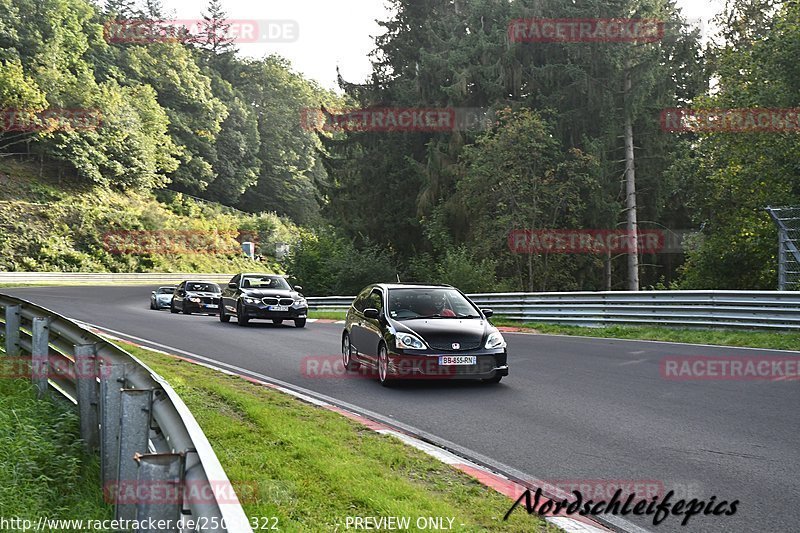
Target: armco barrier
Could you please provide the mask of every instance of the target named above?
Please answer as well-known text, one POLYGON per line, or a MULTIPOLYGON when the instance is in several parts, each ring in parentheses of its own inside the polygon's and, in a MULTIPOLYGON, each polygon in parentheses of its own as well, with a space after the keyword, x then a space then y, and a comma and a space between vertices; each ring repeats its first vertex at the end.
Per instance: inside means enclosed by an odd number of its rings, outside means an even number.
POLYGON ((40 283, 78 283, 153 284, 175 284, 187 279, 191 279, 221 283, 227 283, 235 274, 223 274, 167 273, 92 273, 70 272, 0 272, 0 284, 7 283, 33 284, 40 283))
MULTIPOLYGON (((800 292, 788 291, 642 291, 634 292, 493 293, 471 294, 470 298, 480 307, 492 309, 495 313, 511 320, 585 326, 660 324, 677 327, 715 327, 790 330, 800 330, 800 292)), ((350 304, 354 297, 308 297, 310 309, 345 310, 350 304)))
POLYGON ((21 299, 0 294, 0 322, 5 340, 6 357, 17 362, 24 353, 31 356, 30 374, 41 395, 48 394, 51 387, 78 405, 81 436, 89 450, 99 450, 104 493, 115 503, 115 517, 121 520, 171 520, 173 524, 196 524, 190 528, 163 530, 183 533, 202 525, 202 531, 227 532, 252 532, 252 528, 236 496, 232 495, 231 485, 208 440, 185 404, 169 384, 140 361, 116 345, 56 313, 21 299), (129 493, 121 494, 132 486, 170 488, 178 495, 165 502, 164 490, 145 490, 136 492, 132 501, 129 493), (187 499, 188 487, 205 497, 187 499))

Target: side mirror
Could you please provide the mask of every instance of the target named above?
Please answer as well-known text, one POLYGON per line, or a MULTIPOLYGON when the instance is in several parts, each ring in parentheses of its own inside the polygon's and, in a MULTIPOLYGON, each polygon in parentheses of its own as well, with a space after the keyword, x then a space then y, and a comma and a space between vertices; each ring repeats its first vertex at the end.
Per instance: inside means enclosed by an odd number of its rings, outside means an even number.
POLYGON ((481 309, 481 311, 486 318, 493 316, 493 311, 494 310, 486 308, 488 309, 481 309))
POLYGON ((294 288, 295 291, 300 292, 303 290, 303 287, 298 285, 295 285, 294 288))
POLYGON ((366 318, 371 319, 378 319, 380 315, 379 311, 377 309, 373 308, 366 308, 363 313, 366 318))
POLYGON ((233 289, 237 289, 238 287, 236 283, 228 283, 228 288, 233 289))

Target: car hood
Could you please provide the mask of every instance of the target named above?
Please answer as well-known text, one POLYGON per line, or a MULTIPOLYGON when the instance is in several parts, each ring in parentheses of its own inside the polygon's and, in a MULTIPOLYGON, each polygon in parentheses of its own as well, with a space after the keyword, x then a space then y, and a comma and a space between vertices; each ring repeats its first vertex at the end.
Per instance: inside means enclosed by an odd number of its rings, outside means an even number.
POLYGON ((463 344, 470 344, 481 343, 487 334, 495 328, 488 321, 481 319, 436 318, 434 319, 410 319, 399 321, 393 319, 392 323, 399 332, 405 332, 414 333, 420 336, 428 343, 448 343, 457 342, 463 344))
POLYGON ((247 296, 261 298, 266 297, 289 298, 297 299, 300 295, 297 292, 289 290, 271 289, 245 289, 241 292, 247 296))

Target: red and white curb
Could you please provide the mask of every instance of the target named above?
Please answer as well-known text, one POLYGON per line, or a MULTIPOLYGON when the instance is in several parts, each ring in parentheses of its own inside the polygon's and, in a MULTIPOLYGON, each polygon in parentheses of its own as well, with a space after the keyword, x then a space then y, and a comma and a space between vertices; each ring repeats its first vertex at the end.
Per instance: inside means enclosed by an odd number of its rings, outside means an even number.
MULTIPOLYGON (((217 366, 134 342, 128 339, 111 334, 108 330, 101 329, 94 325, 82 323, 85 327, 112 340, 121 342, 220 372, 227 375, 238 377, 252 383, 285 393, 305 402, 337 413, 357 422, 378 433, 392 436, 442 462, 472 477, 482 484, 514 500, 518 498, 529 488, 489 469, 414 436, 340 407, 294 390, 217 366)), ((613 531, 583 516, 570 517, 546 515, 542 517, 548 522, 569 533, 607 533, 613 531)), ((542 506, 548 498, 541 498, 542 506)))

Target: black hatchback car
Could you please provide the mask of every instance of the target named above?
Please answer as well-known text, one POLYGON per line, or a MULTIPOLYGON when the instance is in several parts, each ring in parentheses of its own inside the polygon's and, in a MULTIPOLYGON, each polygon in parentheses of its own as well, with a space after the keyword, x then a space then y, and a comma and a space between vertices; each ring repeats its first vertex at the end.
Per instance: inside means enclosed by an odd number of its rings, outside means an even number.
POLYGON ((296 327, 301 328, 305 326, 307 317, 308 307, 306 300, 300 292, 303 288, 299 286, 291 287, 283 276, 271 274, 243 273, 233 277, 223 291, 219 313, 220 322, 229 322, 231 316, 235 316, 239 325, 244 326, 252 319, 270 319, 276 324, 280 324, 285 320, 293 320, 296 327))
POLYGON ((215 283, 204 281, 184 281, 177 286, 173 293, 170 305, 170 312, 175 313, 183 312, 185 314, 199 313, 217 314, 221 292, 220 286, 215 283))
POLYGON ((362 367, 376 372, 382 385, 398 379, 477 379, 498 384, 508 373, 506 343, 502 335, 487 319, 493 314, 490 309, 480 309, 458 289, 444 285, 374 284, 362 290, 348 310, 342 338, 342 355, 344 367, 350 372, 362 367))

